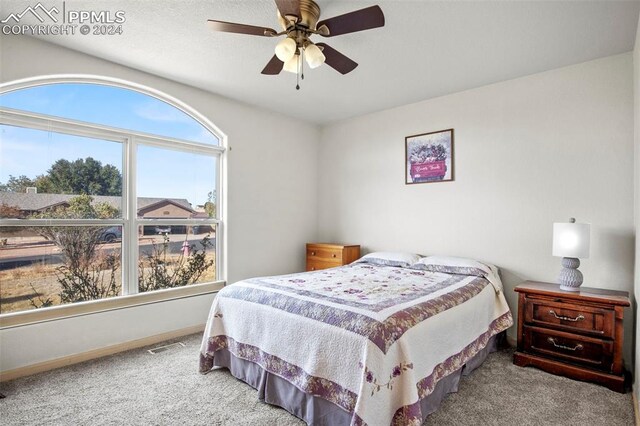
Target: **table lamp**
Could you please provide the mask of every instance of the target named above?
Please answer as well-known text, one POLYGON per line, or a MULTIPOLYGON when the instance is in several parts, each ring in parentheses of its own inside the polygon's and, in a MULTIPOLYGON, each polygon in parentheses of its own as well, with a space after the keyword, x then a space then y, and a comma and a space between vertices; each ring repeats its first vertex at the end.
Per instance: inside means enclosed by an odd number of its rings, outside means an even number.
POLYGON ((563 269, 561 271, 558 280, 561 290, 568 291, 579 291, 579 288, 583 281, 583 274, 577 269, 580 265, 580 258, 588 258, 590 249, 590 224, 580 223, 575 223, 575 218, 571 218, 568 223, 553 223, 553 256, 563 257, 562 262, 563 269))

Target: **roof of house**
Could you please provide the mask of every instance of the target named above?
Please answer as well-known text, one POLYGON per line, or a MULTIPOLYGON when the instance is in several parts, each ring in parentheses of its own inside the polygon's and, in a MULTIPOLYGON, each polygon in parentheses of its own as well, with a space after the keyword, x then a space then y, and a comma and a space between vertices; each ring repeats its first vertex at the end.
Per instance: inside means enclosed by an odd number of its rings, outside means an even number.
MULTIPOLYGON (((33 193, 0 192, 0 204, 4 204, 17 207, 21 210, 30 211, 38 211, 50 207, 66 203, 78 195, 72 194, 55 194, 33 193)), ((193 212, 191 205, 186 199, 164 198, 138 197, 138 209, 142 209, 151 205, 160 203, 165 200, 193 212)), ((93 198, 93 203, 105 202, 116 208, 120 209, 122 204, 122 197, 118 196, 102 196, 96 195, 91 197, 93 198)))
POLYGON ((209 214, 207 212, 197 211, 192 215, 192 218, 203 219, 203 218, 206 219, 210 218, 209 214))
POLYGON ((168 204, 172 204, 176 206, 187 210, 192 213, 196 213, 189 205, 188 207, 183 204, 179 202, 181 200, 169 199, 154 199, 150 198, 146 200, 157 200, 144 205, 142 204, 139 197, 138 202, 138 212, 141 212, 143 210, 151 210, 159 207, 160 206, 168 204))

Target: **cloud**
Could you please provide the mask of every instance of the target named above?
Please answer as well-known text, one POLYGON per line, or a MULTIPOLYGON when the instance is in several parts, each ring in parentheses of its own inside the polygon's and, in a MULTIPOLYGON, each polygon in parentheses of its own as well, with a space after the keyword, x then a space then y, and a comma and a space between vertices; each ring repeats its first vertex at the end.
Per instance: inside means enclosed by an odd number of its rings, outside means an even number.
POLYGON ((192 118, 176 108, 158 101, 143 103, 134 108, 134 113, 138 116, 145 119, 158 122, 186 123, 190 123, 194 120, 192 118))

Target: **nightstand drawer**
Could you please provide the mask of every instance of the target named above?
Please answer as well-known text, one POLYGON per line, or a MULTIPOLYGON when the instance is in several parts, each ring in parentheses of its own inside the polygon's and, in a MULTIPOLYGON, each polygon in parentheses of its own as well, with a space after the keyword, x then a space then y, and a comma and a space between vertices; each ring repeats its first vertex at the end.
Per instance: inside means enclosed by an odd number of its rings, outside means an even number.
POLYGON ((342 254, 343 250, 339 248, 321 247, 315 247, 307 247, 307 259, 328 260, 332 260, 337 262, 342 263, 342 254))
POLYGON ((611 370, 613 358, 613 342, 609 340, 600 339, 568 333, 547 329, 525 326, 524 329, 524 351, 529 353, 538 354, 556 359, 561 359, 571 363, 587 366, 591 368, 609 372, 611 370))
POLYGON ((557 284, 528 281, 519 285, 514 289, 518 294, 518 347, 514 355, 514 363, 519 366, 533 366, 549 372, 580 380, 602 384, 618 392, 625 392, 627 386, 622 355, 623 345, 623 320, 625 308, 630 306, 629 296, 627 292, 612 290, 583 287, 574 292, 562 291, 557 284))
POLYGON ((570 332, 593 335, 600 337, 613 338, 614 334, 615 314, 614 309, 605 309, 561 301, 554 301, 546 299, 527 298, 525 309, 525 323, 538 326, 558 329, 570 332))

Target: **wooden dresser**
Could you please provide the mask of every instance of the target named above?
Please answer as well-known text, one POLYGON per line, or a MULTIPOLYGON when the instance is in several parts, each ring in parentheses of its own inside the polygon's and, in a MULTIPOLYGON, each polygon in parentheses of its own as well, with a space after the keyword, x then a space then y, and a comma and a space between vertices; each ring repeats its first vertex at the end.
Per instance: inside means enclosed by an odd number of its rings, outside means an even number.
POLYGON ((618 392, 625 392, 625 379, 622 354, 623 344, 623 318, 624 308, 631 305, 627 292, 581 287, 579 292, 559 291, 559 285, 555 284, 528 281, 514 288, 519 293, 518 314, 518 335, 517 350, 514 355, 514 364, 521 366, 535 366, 551 373, 561 375, 575 379, 598 383, 618 392))
POLYGON ((306 271, 311 271, 325 269, 345 265, 357 260, 360 256, 360 245, 348 245, 317 243, 308 243, 306 246, 306 271))

